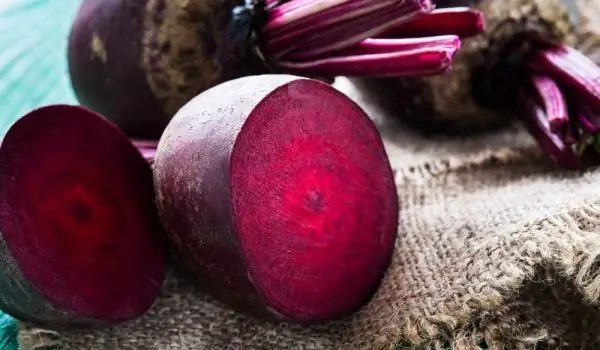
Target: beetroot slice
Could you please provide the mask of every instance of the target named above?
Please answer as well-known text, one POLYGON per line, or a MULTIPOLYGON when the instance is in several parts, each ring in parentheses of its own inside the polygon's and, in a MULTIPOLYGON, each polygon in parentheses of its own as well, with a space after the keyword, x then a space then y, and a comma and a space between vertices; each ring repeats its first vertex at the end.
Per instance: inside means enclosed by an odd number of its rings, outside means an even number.
POLYGON ((0 248, 2 263, 0 270, 3 286, 0 290, 0 308, 24 321, 37 323, 54 328, 66 326, 108 326, 132 319, 146 312, 156 299, 165 274, 165 246, 155 205, 151 169, 139 152, 123 133, 99 115, 77 106, 55 105, 38 109, 21 118, 9 130, 0 147, 0 248))
POLYGON ((180 110, 166 129, 158 147, 154 165, 159 212, 168 234, 179 251, 181 259, 206 289, 235 308, 260 316, 273 317, 301 323, 312 323, 344 316, 358 309, 373 295, 389 263, 397 233, 398 203, 393 175, 380 135, 367 115, 351 100, 330 86, 314 80, 285 75, 263 75, 237 79, 208 90, 195 98, 180 110))

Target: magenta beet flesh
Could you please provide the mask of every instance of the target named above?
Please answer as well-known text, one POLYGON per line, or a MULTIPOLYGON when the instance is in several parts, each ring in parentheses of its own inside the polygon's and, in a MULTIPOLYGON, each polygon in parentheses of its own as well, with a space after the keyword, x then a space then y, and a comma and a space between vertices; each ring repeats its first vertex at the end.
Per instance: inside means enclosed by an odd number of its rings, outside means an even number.
POLYGON ((398 200, 392 171, 378 131, 360 107, 329 85, 313 80, 287 75, 264 75, 241 78, 219 85, 197 96, 179 111, 169 125, 159 143, 154 164, 157 201, 162 221, 184 264, 196 277, 200 285, 235 308, 259 316, 303 323, 313 323, 344 316, 358 309, 372 296, 389 264, 397 232, 398 200))
POLYGON ((23 321, 42 325, 49 328, 109 326, 135 318, 147 311, 156 299, 165 274, 165 243, 155 205, 151 169, 140 153, 122 132, 98 115, 79 106, 55 105, 34 110, 19 120, 9 129, 0 147, 0 277, 3 282, 0 292, 0 308, 23 321))

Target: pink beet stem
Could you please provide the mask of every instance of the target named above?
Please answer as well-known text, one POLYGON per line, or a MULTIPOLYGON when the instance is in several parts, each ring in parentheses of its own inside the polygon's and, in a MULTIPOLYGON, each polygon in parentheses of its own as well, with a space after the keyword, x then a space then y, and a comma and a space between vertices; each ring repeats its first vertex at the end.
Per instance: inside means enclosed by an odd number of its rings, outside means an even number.
POLYGON ((284 58, 285 54, 292 51, 301 49, 307 57, 317 57, 359 43, 367 38, 376 36, 389 28, 428 12, 434 8, 430 0, 293 0, 275 7, 268 12, 268 20, 261 30, 261 51, 267 56, 275 60, 284 58))
POLYGON ((401 23, 397 26, 391 28, 378 36, 383 38, 412 37, 433 36, 449 34, 457 35, 461 38, 473 37, 480 34, 485 31, 485 22, 483 13, 474 9, 466 7, 455 7, 451 8, 436 9, 431 12, 407 22, 401 23))
POLYGON ((372 13, 383 8, 389 8, 402 2, 397 0, 387 0, 376 2, 369 0, 325 0, 321 1, 313 0, 294 0, 276 5, 269 13, 267 23, 263 26, 261 35, 277 35, 290 30, 302 27, 304 23, 309 22, 313 24, 322 20, 334 21, 335 23, 355 18, 372 13))
POLYGON ((156 154, 156 149, 139 149, 140 152, 144 158, 144 159, 150 163, 152 163, 156 154))
POLYGON ((580 169, 582 165, 579 159, 573 150, 557 135, 550 130, 550 125, 546 114, 543 108, 537 105, 533 99, 528 96, 524 91, 520 91, 518 95, 518 108, 517 112, 532 136, 536 140, 542 151, 558 165, 564 167, 571 169, 580 169))
POLYGON ((138 150, 142 155, 147 162, 152 162, 154 158, 158 144, 158 140, 146 140, 132 139, 131 141, 138 150))
POLYGON ((306 17, 286 17, 284 9, 288 3, 275 7, 268 15, 267 23, 261 28, 261 37, 263 41, 263 50, 270 52, 272 56, 277 57, 276 50, 282 46, 282 42, 287 43, 297 44, 296 40, 304 40, 308 37, 340 23, 348 22, 352 23, 357 20, 363 20, 365 16, 369 16, 383 9, 389 10, 390 2, 383 2, 367 8, 371 11, 366 12, 364 11, 370 0, 358 0, 349 4, 343 4, 333 8, 329 8, 325 11, 307 14, 303 13, 306 17))
MULTIPOLYGON (((322 57, 329 54, 334 51, 360 43, 362 40, 356 41, 357 37, 348 37, 342 40, 331 42, 332 39, 338 37, 342 38, 346 36, 349 31, 356 30, 361 30, 361 40, 364 33, 374 34, 368 36, 375 36, 379 31, 377 27, 373 28, 373 23, 387 23, 393 19, 400 20, 408 20, 411 15, 407 16, 403 14, 399 10, 395 12, 377 13, 364 17, 355 23, 342 23, 331 29, 325 31, 326 35, 313 36, 310 41, 308 41, 303 45, 298 46, 291 52, 305 59, 313 59, 322 57), (371 33, 367 31, 371 28, 371 33)), ((288 60, 288 54, 282 58, 288 60)))
MULTIPOLYGON (((400 52, 430 48, 437 49, 445 47, 449 50, 457 50, 461 44, 460 40, 457 36, 451 35, 420 38, 396 39, 366 39, 360 43, 348 48, 335 52, 334 57, 352 56, 389 53, 400 52)), ((297 56, 290 56, 293 61, 297 56)))
POLYGON ((134 145, 139 148, 157 148, 158 144, 158 140, 145 140, 137 139, 133 139, 131 140, 134 145))
MULTIPOLYGON (((353 55, 327 58, 306 62, 293 62, 279 61, 279 65, 289 71, 301 73, 309 72, 328 76, 333 75, 356 76, 399 77, 434 75, 443 73, 451 68, 452 59, 460 45, 450 46, 445 40, 439 45, 435 46, 429 43, 420 48, 379 53, 353 55)), ((366 45, 376 46, 371 40, 366 45)))
MULTIPOLYGON (((599 132, 598 126, 592 118, 590 118, 590 115, 582 112, 580 112, 577 116, 577 120, 578 120, 582 130, 588 135, 593 135, 599 132)), ((597 118, 597 116, 595 115, 591 115, 595 118, 597 118)))
POLYGON ((584 134, 590 135, 594 135, 600 132, 600 115, 590 108, 587 104, 583 102, 579 99, 575 99, 569 102, 574 106, 574 108, 577 112, 577 119, 582 130, 584 134))
POLYGON ((590 120, 589 117, 582 113, 578 113, 578 120, 581 127, 585 132, 586 134, 591 135, 592 135, 599 132, 597 125, 590 120))
POLYGON ((568 129, 570 128, 567 103, 560 88, 553 79, 541 74, 533 74, 531 77, 531 84, 533 88, 535 97, 544 110, 548 119, 551 131, 556 134, 564 133, 568 129))
POLYGON ((544 73, 558 81, 566 87, 573 89, 575 93, 581 97, 593 110, 600 110, 600 68, 586 56, 580 52, 567 46, 562 46, 557 48, 540 51, 531 59, 530 66, 544 73))

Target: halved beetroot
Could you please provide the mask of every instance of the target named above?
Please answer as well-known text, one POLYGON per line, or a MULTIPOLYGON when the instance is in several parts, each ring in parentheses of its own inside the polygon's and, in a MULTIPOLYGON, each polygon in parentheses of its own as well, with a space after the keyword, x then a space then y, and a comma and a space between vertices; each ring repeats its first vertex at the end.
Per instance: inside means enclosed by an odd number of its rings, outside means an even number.
POLYGON ((155 207, 151 168, 140 153, 122 132, 99 115, 80 107, 64 105, 52 105, 35 110, 20 119, 9 129, 0 147, 0 281, 0 309, 23 321, 41 325, 48 328, 109 326, 135 318, 147 311, 156 299, 165 274, 165 241, 155 207))
POLYGON ((393 174, 380 135, 369 118, 358 105, 329 85, 315 80, 286 75, 263 75, 241 78, 216 86, 195 97, 176 114, 160 140, 154 162, 155 184, 160 217, 182 261, 205 289, 234 308, 258 316, 303 323, 313 323, 344 316, 356 310, 368 301, 378 286, 390 260, 397 232, 398 202, 393 174))

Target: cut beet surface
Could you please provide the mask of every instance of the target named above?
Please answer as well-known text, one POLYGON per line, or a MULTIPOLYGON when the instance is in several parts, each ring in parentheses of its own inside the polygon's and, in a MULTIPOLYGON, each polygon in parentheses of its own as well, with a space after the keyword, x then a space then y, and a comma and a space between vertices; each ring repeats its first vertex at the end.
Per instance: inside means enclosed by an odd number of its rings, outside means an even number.
POLYGON ((140 153, 124 134, 99 115, 80 107, 64 105, 54 105, 35 110, 20 119, 9 129, 0 147, 0 282, 0 308, 19 319, 52 328, 111 326, 134 318, 146 312, 156 299, 165 274, 165 241, 155 207, 151 168, 140 153))
POLYGON ((345 316, 358 309, 371 298, 388 266, 397 234, 398 202, 393 174, 380 135, 367 115, 352 101, 329 85, 313 80, 287 75, 263 75, 242 78, 218 85, 197 96, 182 108, 170 123, 158 145, 154 166, 158 208, 162 221, 184 264, 206 290, 234 308, 258 316, 300 323, 314 323, 345 316))

